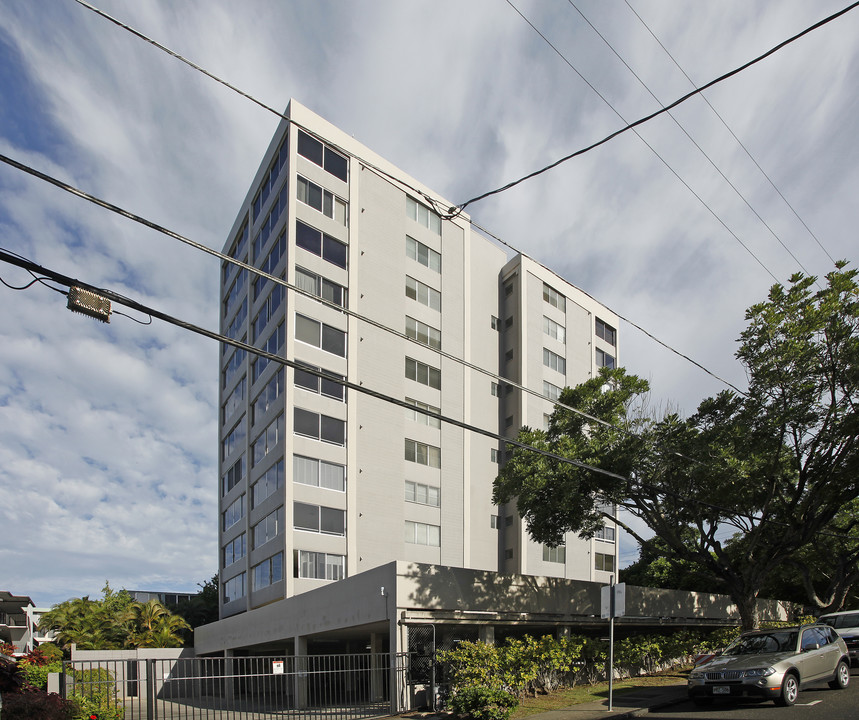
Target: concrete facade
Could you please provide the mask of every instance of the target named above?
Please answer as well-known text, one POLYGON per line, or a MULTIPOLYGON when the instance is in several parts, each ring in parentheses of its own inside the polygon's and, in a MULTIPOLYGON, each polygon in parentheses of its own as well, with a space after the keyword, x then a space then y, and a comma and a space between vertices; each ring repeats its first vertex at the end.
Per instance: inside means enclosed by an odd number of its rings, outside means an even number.
POLYGON ((332 375, 328 380, 224 346, 220 359, 220 485, 219 544, 222 618, 280 616, 289 607, 312 606, 396 561, 494 572, 607 582, 618 565, 614 526, 609 522, 601 537, 586 541, 571 535, 559 550, 531 542, 514 506, 498 508, 492 504, 492 483, 504 458, 503 442, 423 414, 420 408, 510 438, 524 425, 542 428, 553 407, 552 393, 593 376, 602 364, 618 362, 617 317, 590 297, 528 257, 509 254, 473 229, 466 215, 441 219, 449 203, 347 135, 292 100, 237 216, 223 252, 289 283, 288 288, 225 262, 221 274, 221 330, 226 335, 332 375), (415 406, 413 410, 335 384, 336 377, 415 406))

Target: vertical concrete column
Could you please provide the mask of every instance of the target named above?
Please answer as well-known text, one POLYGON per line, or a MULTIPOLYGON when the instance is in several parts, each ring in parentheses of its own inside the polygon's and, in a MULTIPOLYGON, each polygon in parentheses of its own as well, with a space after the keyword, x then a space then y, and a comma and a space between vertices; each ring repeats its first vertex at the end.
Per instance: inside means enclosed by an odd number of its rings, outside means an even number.
MULTIPOLYGON (((370 633, 371 698, 373 702, 379 702, 384 700, 384 674, 386 670, 386 666, 385 659, 383 655, 384 635, 377 633, 370 633)), ((392 663, 393 661, 393 654, 389 654, 392 663)))
POLYGON ((233 650, 225 650, 223 690, 223 697, 228 707, 232 707, 232 704, 235 698, 235 672, 236 664, 233 658, 233 650))
POLYGON ((308 705, 308 674, 307 641, 306 637, 302 636, 294 636, 294 685, 293 689, 295 709, 305 709, 308 705))
POLYGON ((496 644, 495 643, 495 639, 494 626, 488 625, 479 626, 479 640, 484 643, 492 645, 496 644))

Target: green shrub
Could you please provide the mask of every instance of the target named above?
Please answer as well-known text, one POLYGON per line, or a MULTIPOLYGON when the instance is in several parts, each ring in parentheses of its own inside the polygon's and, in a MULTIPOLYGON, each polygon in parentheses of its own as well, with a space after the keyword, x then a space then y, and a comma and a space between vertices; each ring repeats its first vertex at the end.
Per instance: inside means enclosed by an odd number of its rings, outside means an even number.
POLYGON ((518 698, 512 693, 499 688, 491 688, 480 686, 469 686, 459 690, 451 697, 450 707, 455 713, 467 715, 475 720, 506 720, 519 703, 518 698))
POLYGON ((75 717, 85 719, 91 714, 97 714, 100 720, 122 720, 124 716, 124 709, 118 697, 114 676, 108 669, 99 667, 84 669, 76 669, 72 671, 74 682, 72 697, 79 709, 75 717))
POLYGON ((49 663, 37 664, 25 658, 19 661, 19 667, 27 681, 33 686, 43 690, 47 690, 48 673, 62 673, 62 660, 55 660, 49 663))

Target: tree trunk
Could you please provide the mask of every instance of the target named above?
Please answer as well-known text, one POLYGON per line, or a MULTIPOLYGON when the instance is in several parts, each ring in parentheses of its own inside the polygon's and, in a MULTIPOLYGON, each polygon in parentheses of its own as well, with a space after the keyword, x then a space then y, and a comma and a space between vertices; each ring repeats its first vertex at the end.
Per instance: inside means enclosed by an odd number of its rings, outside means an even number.
POLYGON ((759 626, 759 613, 757 603, 757 599, 755 595, 747 593, 731 592, 732 598, 736 604, 740 615, 742 632, 755 629, 759 626))

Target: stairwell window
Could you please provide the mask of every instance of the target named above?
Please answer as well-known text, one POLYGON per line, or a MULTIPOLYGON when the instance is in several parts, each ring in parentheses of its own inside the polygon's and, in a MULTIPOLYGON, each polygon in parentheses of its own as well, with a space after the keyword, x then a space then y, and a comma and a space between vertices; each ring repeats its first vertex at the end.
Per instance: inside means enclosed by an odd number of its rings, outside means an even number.
POLYGON ((410 338, 415 340, 420 343, 437 350, 441 350, 441 335, 439 330, 413 318, 407 316, 405 322, 405 334, 410 338))
POLYGON ((439 215, 432 210, 408 196, 406 198, 406 209, 407 217, 440 236, 441 234, 441 219, 439 215))
POLYGON ((438 526, 417 522, 405 521, 405 542, 412 544, 440 547, 440 527, 438 526))
POLYGON ((566 300, 565 296, 560 293, 550 286, 544 283, 543 288, 543 298, 546 302, 564 312, 565 312, 565 304, 566 300))
POLYGON ((614 572, 614 555, 602 553, 594 553, 595 561, 594 569, 607 572, 614 572))
POLYGON ((596 363, 598 367, 606 367, 611 369, 615 367, 615 357, 598 348, 595 349, 596 356, 596 363))
POLYGON ((325 189, 301 176, 297 176, 297 199, 302 203, 306 204, 342 225, 346 225, 347 219, 347 202, 325 189))
POLYGON ((566 375, 566 363, 565 358, 543 347, 543 363, 545 366, 562 374, 566 375))
POLYGON ((441 273, 441 254, 430 248, 424 244, 406 235, 406 253, 408 257, 436 272, 441 273))
POLYGON ((613 346, 616 346, 616 329, 606 323, 597 317, 595 320, 595 331, 597 336, 613 346))
POLYGON ((405 438, 405 460, 430 467, 437 468, 441 468, 440 453, 440 448, 405 438))

